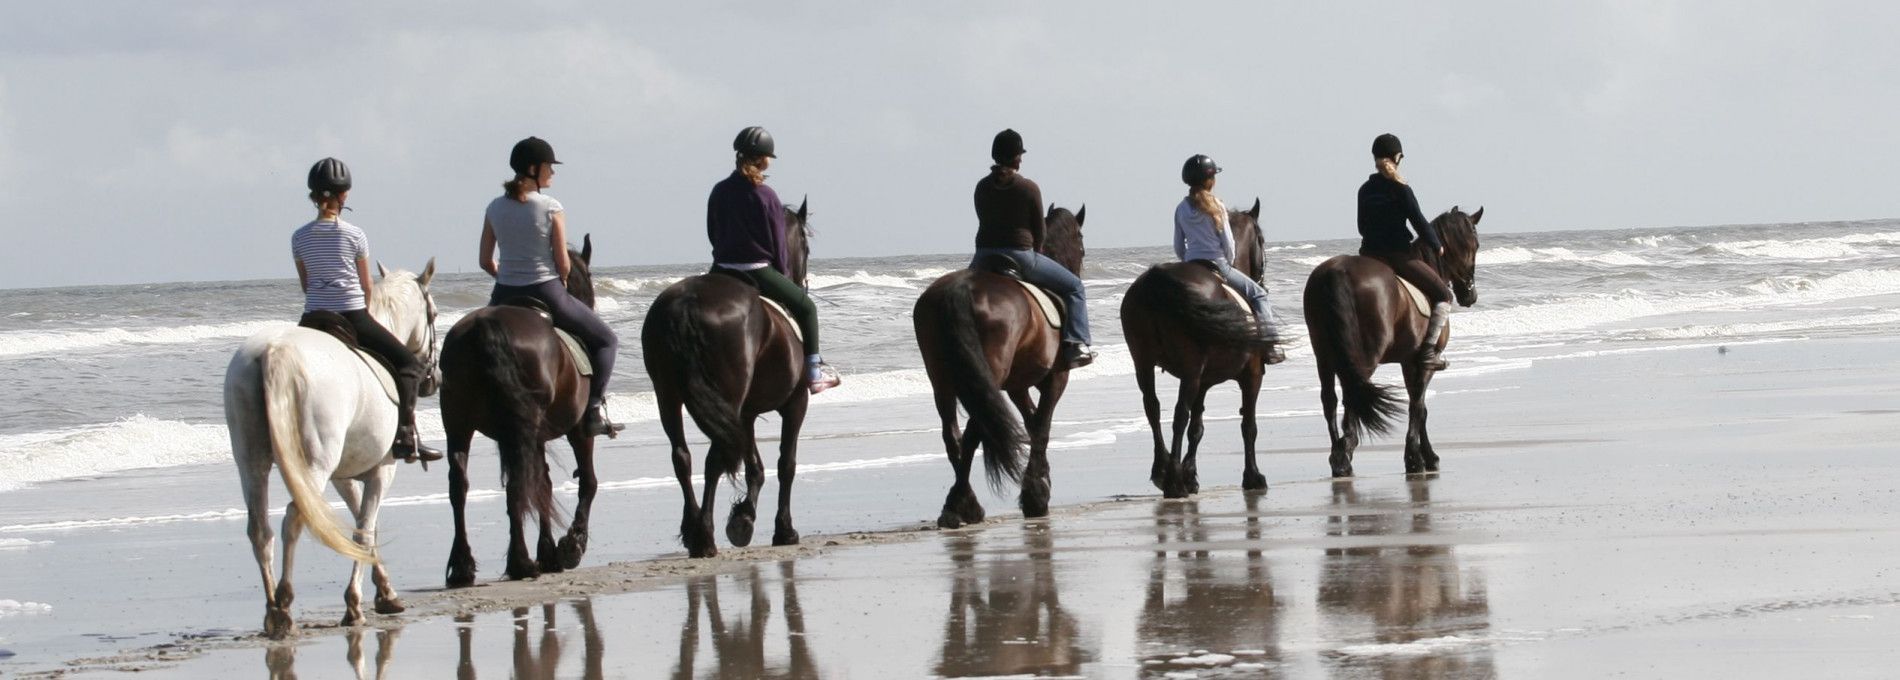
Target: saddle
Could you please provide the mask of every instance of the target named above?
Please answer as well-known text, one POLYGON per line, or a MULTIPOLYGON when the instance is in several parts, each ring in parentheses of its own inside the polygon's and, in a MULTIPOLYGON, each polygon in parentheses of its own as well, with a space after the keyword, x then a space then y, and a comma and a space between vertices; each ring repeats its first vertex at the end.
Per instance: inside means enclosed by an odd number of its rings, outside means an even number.
POLYGON ((972 268, 978 271, 983 271, 1008 277, 1015 281, 1029 298, 1032 304, 1038 307, 1043 313, 1045 320, 1051 328, 1060 329, 1066 317, 1062 302, 1042 288, 1024 279, 1020 267, 1013 258, 996 254, 990 254, 979 259, 972 268))
POLYGON ((394 376, 394 369, 385 358, 362 348, 353 326, 337 312, 319 310, 307 312, 299 319, 298 326, 326 333, 341 342, 369 367, 392 403, 399 403, 394 376))
POLYGON ((1398 279, 1403 290, 1411 301, 1415 312, 1420 316, 1429 318, 1431 311, 1431 302, 1422 291, 1413 284, 1403 278, 1398 279))
MULTIPOLYGON (((567 332, 557 327, 551 328, 573 361, 581 376, 592 376, 594 371, 593 366, 584 345, 567 332)), ((518 296, 501 301, 501 305, 528 309, 535 312, 552 324, 552 312, 542 300, 528 296, 518 296)))
POLYGON ((1219 270, 1214 262, 1207 260, 1193 260, 1206 267, 1215 274, 1221 288, 1228 298, 1237 305, 1250 318, 1254 317, 1251 305, 1243 294, 1236 288, 1221 279, 1219 270))

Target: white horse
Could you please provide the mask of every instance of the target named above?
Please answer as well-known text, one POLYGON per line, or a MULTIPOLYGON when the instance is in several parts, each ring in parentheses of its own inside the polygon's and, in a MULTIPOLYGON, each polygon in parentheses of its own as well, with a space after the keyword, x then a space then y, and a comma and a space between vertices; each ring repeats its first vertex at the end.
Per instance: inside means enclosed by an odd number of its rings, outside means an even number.
MULTIPOLYGON (((404 610, 376 553, 376 522, 380 503, 395 474, 395 459, 389 452, 397 425, 397 405, 381 383, 385 368, 373 367, 332 336, 318 330, 289 326, 257 332, 244 342, 228 366, 224 389, 226 417, 249 519, 247 529, 266 592, 265 635, 275 639, 293 634, 291 571, 295 545, 304 527, 331 549, 355 560, 345 598, 344 626, 361 624, 360 581, 363 563, 370 563, 377 592, 375 612, 388 615, 404 610), (275 462, 292 499, 283 518, 284 550, 281 583, 273 578, 273 535, 269 522, 268 477, 275 462), (341 530, 320 488, 329 479, 357 521, 353 540, 341 530)), ((420 275, 378 267, 379 279, 367 303, 369 313, 412 351, 428 369, 421 393, 432 394, 436 383, 435 305, 426 288, 435 271, 433 258, 420 275)))

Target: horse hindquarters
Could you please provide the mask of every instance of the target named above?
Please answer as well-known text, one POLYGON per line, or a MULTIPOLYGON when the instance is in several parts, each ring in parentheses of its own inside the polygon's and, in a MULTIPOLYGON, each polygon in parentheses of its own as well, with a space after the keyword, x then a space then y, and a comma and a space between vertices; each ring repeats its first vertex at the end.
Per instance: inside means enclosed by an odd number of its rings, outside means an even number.
MULTIPOLYGON (((1336 378, 1344 398, 1345 411, 1341 431, 1333 437, 1333 474, 1340 477, 1351 475, 1350 450, 1365 430, 1381 434, 1389 431, 1392 420, 1402 409, 1389 387, 1373 383, 1370 378, 1378 363, 1378 348, 1363 346, 1372 321, 1361 317, 1374 311, 1357 296, 1355 283, 1347 270, 1347 258, 1328 260, 1313 272, 1304 291, 1303 304, 1311 342, 1320 372, 1323 403, 1331 404, 1332 379, 1336 378)), ((1332 431, 1332 414, 1329 406, 1327 417, 1332 431)))
POLYGON ((662 292, 655 300, 642 327, 642 344, 646 367, 653 384, 662 422, 671 446, 675 473, 684 497, 680 539, 691 557, 709 557, 717 554, 711 527, 711 503, 720 475, 735 475, 749 450, 736 399, 727 397, 718 370, 732 362, 720 362, 710 345, 716 337, 701 318, 707 313, 702 300, 703 288, 714 283, 711 276, 691 277, 662 292), (691 453, 686 447, 682 410, 689 414, 709 439, 706 467, 705 504, 696 500, 693 486, 691 453))
MULTIPOLYGON (((933 334, 931 345, 938 348, 938 357, 925 357, 927 363, 940 367, 933 374, 933 384, 940 378, 947 378, 952 391, 970 417, 972 431, 978 433, 985 451, 985 466, 992 483, 999 485, 1004 478, 1014 482, 1020 481, 1022 470, 1022 450, 1028 436, 1001 390, 990 360, 990 351, 979 331, 983 323, 975 309, 975 274, 966 272, 942 288, 934 286, 920 301, 915 314, 919 330, 933 334), (934 328, 925 329, 924 314, 935 315, 934 328), (927 302, 935 309, 924 309, 927 302)), ((1001 349, 1013 360, 1015 348, 1001 349)))

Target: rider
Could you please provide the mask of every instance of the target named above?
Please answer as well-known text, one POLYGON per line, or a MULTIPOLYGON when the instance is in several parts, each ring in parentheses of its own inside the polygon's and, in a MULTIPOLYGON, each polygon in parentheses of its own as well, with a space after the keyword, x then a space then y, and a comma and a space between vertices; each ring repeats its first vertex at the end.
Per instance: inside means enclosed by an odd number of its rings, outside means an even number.
POLYGON ((991 150, 992 165, 989 173, 977 183, 974 193, 975 208, 979 223, 971 268, 992 255, 1006 256, 1015 262, 1024 279, 1063 298, 1070 319, 1062 327, 1062 346, 1055 363, 1057 371, 1087 366, 1097 356, 1090 348, 1090 333, 1084 286, 1078 276, 1040 252, 1044 236, 1045 214, 1038 185, 1019 173, 1024 151, 1022 136, 1012 129, 1005 129, 994 137, 991 150))
POLYGON ((1222 169, 1207 155, 1194 155, 1182 167, 1182 181, 1189 186, 1188 195, 1178 204, 1174 214, 1173 246, 1177 257, 1183 261, 1199 260, 1212 264, 1223 280, 1246 298, 1259 324, 1261 338, 1268 340, 1264 362, 1276 365, 1286 359, 1278 344, 1274 317, 1268 301, 1267 291, 1232 265, 1235 254, 1234 238, 1227 222, 1228 208, 1213 192, 1217 175, 1222 169))
POLYGON ((823 361, 820 351, 816 306, 803 286, 789 279, 791 253, 786 248, 784 207, 775 191, 765 183, 765 171, 776 156, 774 139, 763 127, 751 126, 741 131, 733 142, 736 169, 713 187, 707 203, 707 233, 712 246, 713 268, 709 273, 723 273, 743 278, 758 288, 761 295, 782 305, 798 325, 803 337, 808 387, 813 395, 842 383, 838 372, 823 361))
POLYGON ((367 302, 373 287, 368 265, 368 240, 362 229, 340 219, 353 183, 347 165, 334 158, 324 158, 311 167, 307 180, 309 198, 316 207, 318 217, 295 231, 290 242, 305 300, 305 313, 327 311, 340 315, 353 328, 360 347, 384 359, 393 367, 398 396, 398 425, 391 447, 391 454, 407 462, 440 460, 442 452, 422 444, 415 428, 415 407, 425 370, 414 354, 367 312, 367 302))
POLYGON ((586 436, 613 435, 622 427, 609 421, 604 406, 607 385, 612 375, 618 342, 616 334, 593 309, 571 295, 565 286, 571 267, 563 205, 540 190, 551 186, 555 165, 559 163, 549 142, 531 136, 516 143, 508 161, 516 176, 503 184, 505 194, 492 200, 487 206, 479 250, 479 266, 496 279, 488 304, 495 305, 516 297, 531 297, 547 305, 555 326, 571 334, 587 348, 593 369, 582 430, 586 436))
POLYGON ((1430 299, 1432 307, 1427 330, 1416 357, 1428 368, 1443 370, 1448 364, 1438 354, 1436 347, 1446 327, 1453 297, 1452 291, 1432 266, 1414 254, 1412 236, 1405 225, 1409 221, 1421 240, 1438 256, 1442 257, 1444 248, 1434 228, 1423 216, 1413 190, 1399 173, 1398 167, 1404 156, 1400 139, 1388 132, 1378 136, 1371 145, 1377 171, 1361 185, 1358 195, 1358 228, 1362 238, 1360 254, 1384 261, 1402 278, 1414 285, 1430 299))

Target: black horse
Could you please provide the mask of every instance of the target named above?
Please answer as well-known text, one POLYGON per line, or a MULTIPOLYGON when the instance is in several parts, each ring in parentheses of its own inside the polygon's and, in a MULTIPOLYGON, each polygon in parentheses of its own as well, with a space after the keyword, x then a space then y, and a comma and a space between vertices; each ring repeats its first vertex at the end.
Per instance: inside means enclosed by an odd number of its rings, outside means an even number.
MULTIPOLYGON (((1362 256, 1337 256, 1318 265, 1309 277, 1302 301, 1321 386, 1321 398, 1331 441, 1330 463, 1334 477, 1352 477, 1352 457, 1363 431, 1384 434, 1401 408, 1389 387, 1372 383, 1371 376, 1381 363, 1400 363, 1411 402, 1404 460, 1407 473, 1437 472, 1439 461, 1427 434, 1425 392, 1434 373, 1416 359, 1426 331, 1427 315, 1416 311, 1394 270, 1381 260, 1362 256), (1337 378, 1346 406, 1343 423, 1336 417, 1339 399, 1333 382, 1337 378)), ((1476 228, 1484 209, 1468 215, 1455 206, 1431 222, 1445 245, 1442 258, 1421 240, 1414 245, 1414 253, 1450 282, 1461 306, 1476 304, 1475 259, 1479 244, 1476 228)), ((1447 328, 1436 348, 1442 352, 1452 333, 1447 328)))
MULTIPOLYGON (((985 513, 968 481, 978 443, 985 449, 984 463, 993 486, 1006 479, 1021 482, 1020 506, 1026 518, 1047 515, 1050 487, 1046 450, 1053 411, 1069 380, 1068 370, 1054 370, 1060 333, 1014 279, 995 272, 965 269, 939 277, 921 294, 913 309, 914 330, 942 423, 942 437, 956 477, 938 520, 939 527, 954 528, 983 521, 985 513), (957 412, 959 402, 970 415, 969 424, 959 433, 957 412), (1012 403, 1028 425, 1028 432, 1009 410, 1012 403), (1025 470, 1021 449, 1028 438, 1030 454, 1025 470), (1040 399, 1032 402, 1028 391, 1035 387, 1040 399)), ((1074 212, 1051 206, 1045 219, 1044 255, 1079 275, 1085 253, 1081 231, 1087 207, 1074 212)))
MULTIPOLYGON (((758 497, 764 483, 763 460, 757 448, 753 426, 760 413, 777 412, 782 420, 778 480, 780 487, 773 545, 794 545, 800 540, 792 521, 790 499, 796 464, 797 439, 809 402, 803 348, 793 321, 770 311, 756 288, 734 276, 706 274, 683 279, 659 293, 641 329, 645 364, 653 385, 663 428, 670 443, 674 470, 684 496, 681 539, 692 558, 717 555, 713 534, 713 506, 720 476, 736 477, 743 461, 747 491, 728 514, 727 537, 734 546, 747 546, 752 538, 758 497), (703 502, 696 500, 692 480, 692 459, 685 440, 682 406, 710 441, 706 459, 703 502)), ((803 286, 806 282, 809 247, 808 210, 803 202, 795 211, 787 207, 785 242, 792 256, 787 278, 803 286)))
MULTIPOLYGON (((441 409, 449 452, 450 495, 456 532, 445 579, 449 588, 472 585, 477 567, 467 537, 464 507, 469 486, 467 463, 473 436, 477 431, 496 440, 510 521, 507 578, 521 579, 577 567, 587 547, 589 515, 598 484, 593 461, 594 438, 580 429, 590 383, 554 331, 554 326, 541 311, 524 306, 500 305, 478 309, 457 322, 444 338, 441 354, 441 409), (555 504, 544 443, 564 435, 573 451, 579 483, 579 505, 558 548, 553 536, 553 525, 561 521, 555 504), (532 517, 538 518, 539 534, 535 559, 528 558, 523 524, 532 517)), ((589 265, 592 250, 590 234, 579 252, 570 250, 570 271, 566 281, 567 292, 591 308, 595 300, 589 265)))

